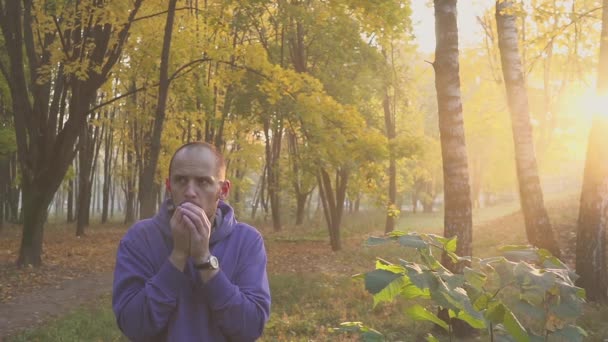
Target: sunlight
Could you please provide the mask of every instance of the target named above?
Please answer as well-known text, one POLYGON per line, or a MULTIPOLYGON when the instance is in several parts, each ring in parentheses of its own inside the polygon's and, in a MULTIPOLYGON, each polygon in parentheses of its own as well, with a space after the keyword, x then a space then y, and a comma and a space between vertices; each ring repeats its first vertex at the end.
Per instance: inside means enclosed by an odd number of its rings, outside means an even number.
POLYGON ((591 119, 595 116, 598 115, 604 118, 608 118, 608 94, 606 93, 598 94, 596 90, 590 90, 578 96, 574 97, 569 103, 569 112, 577 114, 577 117, 591 119))

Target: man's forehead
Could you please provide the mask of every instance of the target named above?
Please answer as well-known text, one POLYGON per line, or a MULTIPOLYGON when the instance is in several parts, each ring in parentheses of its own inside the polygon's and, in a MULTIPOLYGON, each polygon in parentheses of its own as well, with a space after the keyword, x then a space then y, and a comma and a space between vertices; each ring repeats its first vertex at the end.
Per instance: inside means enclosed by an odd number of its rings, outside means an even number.
POLYGON ((199 159, 209 159, 213 161, 217 160, 215 153, 205 146, 193 145, 184 148, 178 151, 174 158, 175 160, 180 159, 185 159, 183 158, 192 159, 192 158, 199 159))
POLYGON ((209 169, 215 171, 218 161, 216 156, 213 152, 206 148, 199 148, 191 147, 178 151, 174 158, 172 168, 174 173, 180 173, 185 171, 184 168, 191 169, 191 168, 202 169, 209 169))

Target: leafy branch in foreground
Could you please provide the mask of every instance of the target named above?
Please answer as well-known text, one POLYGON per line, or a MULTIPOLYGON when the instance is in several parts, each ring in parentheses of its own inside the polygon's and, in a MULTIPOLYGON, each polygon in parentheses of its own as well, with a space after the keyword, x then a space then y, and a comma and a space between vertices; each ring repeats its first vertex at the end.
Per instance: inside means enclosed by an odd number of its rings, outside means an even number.
MULTIPOLYGON (((416 249, 419 259, 418 263, 401 259, 395 264, 378 257, 375 270, 352 277, 364 280, 366 290, 372 294, 375 306, 383 302, 390 302, 399 297, 410 300, 417 299, 416 303, 406 309, 406 313, 415 320, 430 321, 446 330, 451 335, 453 320, 463 320, 475 329, 487 330, 491 340, 518 341, 544 341, 555 340, 582 341, 587 332, 575 324, 581 314, 585 296, 584 290, 574 285, 577 275, 562 262, 546 250, 524 245, 513 245, 500 248, 501 256, 481 259, 455 255, 457 241, 455 237, 450 239, 432 234, 408 233, 396 230, 385 237, 371 237, 366 241, 366 246, 375 246, 397 241, 402 246, 416 249), (467 261, 472 266, 464 268, 463 274, 454 274, 444 267, 433 253, 434 249, 447 254, 454 262, 467 261), (439 309, 448 309, 450 319, 447 323, 434 313, 439 309), (428 302, 426 307, 418 304, 428 302)), ((360 323, 356 325, 345 325, 335 330, 342 332, 362 331, 364 341, 384 340, 380 333, 371 335, 367 332, 374 331, 360 323)), ((427 340, 437 340, 432 336, 428 335, 427 340)))

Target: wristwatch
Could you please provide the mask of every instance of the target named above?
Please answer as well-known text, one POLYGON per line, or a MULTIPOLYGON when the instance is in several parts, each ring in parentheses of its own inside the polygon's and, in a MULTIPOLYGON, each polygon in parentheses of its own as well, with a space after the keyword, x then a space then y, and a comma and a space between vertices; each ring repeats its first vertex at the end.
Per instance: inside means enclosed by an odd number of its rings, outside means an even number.
POLYGON ((195 263, 194 268, 200 270, 217 270, 219 267, 219 263, 218 258, 212 255, 207 259, 208 260, 201 263, 195 263))

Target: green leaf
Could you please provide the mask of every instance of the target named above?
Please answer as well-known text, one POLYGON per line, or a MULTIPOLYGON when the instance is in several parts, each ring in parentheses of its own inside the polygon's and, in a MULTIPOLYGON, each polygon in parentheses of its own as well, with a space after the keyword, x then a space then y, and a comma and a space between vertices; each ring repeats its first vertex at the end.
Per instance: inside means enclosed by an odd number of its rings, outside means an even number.
POLYGON ((365 274, 365 286, 366 290, 372 294, 376 294, 378 293, 396 279, 402 277, 403 275, 391 272, 384 270, 375 270, 365 274))
POLYGON ((527 321, 544 322, 546 319, 546 314, 543 306, 536 306, 522 300, 523 301, 518 301, 513 305, 511 306, 512 310, 516 316, 521 318, 523 321, 527 321))
POLYGON ((555 337, 559 337, 563 338, 563 340, 571 342, 576 342, 583 341, 583 338, 588 336, 585 330, 578 326, 572 325, 568 325, 562 329, 555 331, 548 336, 555 337))
POLYGON ((443 246, 444 250, 448 252, 453 253, 456 251, 457 245, 457 236, 452 236, 454 237, 449 238, 434 234, 428 234, 427 236, 429 237, 443 246))
POLYGON ((480 315, 479 313, 477 317, 473 315, 472 315, 466 311, 460 311, 456 316, 456 318, 466 322, 467 323, 472 327, 478 329, 484 329, 486 328, 486 324, 481 314, 480 315))
POLYGON ((377 270, 384 270, 397 274, 405 274, 406 272, 405 268, 401 265, 392 264, 380 259, 376 261, 376 265, 375 265, 377 270))
POLYGON ((415 320, 424 320, 432 322, 438 325, 443 328, 447 331, 449 330, 447 323, 420 305, 416 304, 416 305, 410 307, 405 310, 407 314, 415 320))
POLYGON ((490 263, 488 265, 492 266, 498 275, 500 282, 500 287, 504 287, 512 282, 514 278, 513 275, 513 269, 516 264, 505 259, 505 258, 501 257, 500 259, 494 260, 490 263))
POLYGON ((477 297, 474 302, 473 305, 474 308, 479 311, 487 309, 491 295, 488 293, 483 293, 477 297))
POLYGON ((411 282, 416 286, 421 289, 433 289, 437 287, 438 278, 433 272, 425 270, 423 271, 417 272, 414 270, 406 267, 408 276, 411 282))
POLYGON ((365 342, 380 342, 385 341, 385 339, 383 335, 377 331, 373 330, 369 330, 371 331, 367 331, 362 334, 362 340, 365 342))
POLYGON ((439 340, 431 334, 430 333, 427 333, 426 337, 425 335, 425 341, 428 342, 439 342, 439 340))
POLYGON ((414 285, 415 284, 410 283, 401 289, 401 295, 406 299, 420 298, 429 299, 430 297, 430 293, 428 289, 421 289, 414 285))
POLYGON ((459 274, 454 274, 450 273, 444 273, 440 274, 441 279, 444 280, 449 289, 454 289, 460 287, 462 287, 465 281, 465 277, 463 275, 459 274))
POLYGON ((420 248, 419 250, 418 248, 419 254, 422 260, 427 267, 432 270, 438 270, 442 269, 446 271, 449 271, 434 257, 430 248, 420 248))
POLYGON ((368 246, 372 246, 383 245, 392 242, 391 240, 383 237, 370 237, 366 240, 365 245, 368 246))
POLYGON ((503 324, 508 332, 514 337, 517 342, 529 342, 529 337, 527 332, 524 328, 519 321, 510 310, 506 309, 505 311, 503 324))
POLYGON ((444 248, 447 252, 454 253, 456 252, 457 246, 457 236, 454 236, 445 243, 443 244, 444 248))
POLYGON ((396 297, 402 293, 402 289, 409 283, 409 281, 406 276, 402 276, 397 278, 390 283, 379 292, 373 295, 374 302, 373 307, 382 302, 392 302, 394 299, 396 297))
POLYGON ((503 322, 505 315, 506 307, 501 302, 497 301, 493 302, 490 302, 489 306, 488 304, 488 309, 485 311, 484 316, 486 319, 494 324, 499 324, 503 322))
POLYGON ((400 244, 401 245, 405 247, 417 248, 418 249, 428 248, 428 246, 427 242, 423 240, 420 236, 411 234, 407 234, 409 235, 404 235, 400 236, 398 240, 400 244))
POLYGON ((541 260, 535 250, 513 250, 511 251, 505 251, 502 253, 504 257, 511 261, 515 262, 519 262, 523 261, 535 264, 541 260))
POLYGON ((403 236, 408 234, 408 232, 406 231, 398 230, 394 230, 386 234, 390 237, 398 237, 403 236))
POLYGON ((475 270, 472 269, 468 267, 465 267, 463 271, 464 277, 468 284, 474 288, 478 290, 482 290, 487 280, 487 276, 485 273, 475 270))
POLYGON ((556 305, 550 307, 550 312, 556 316, 563 319, 568 318, 576 318, 581 315, 582 312, 579 303, 572 301, 563 300, 563 301, 556 305))
POLYGON ((436 290, 432 289, 430 290, 431 298, 437 302, 440 305, 445 308, 451 309, 456 311, 461 310, 465 310, 465 304, 470 302, 466 292, 461 288, 454 288, 452 289, 448 288, 444 282, 440 281, 438 286, 436 290))

